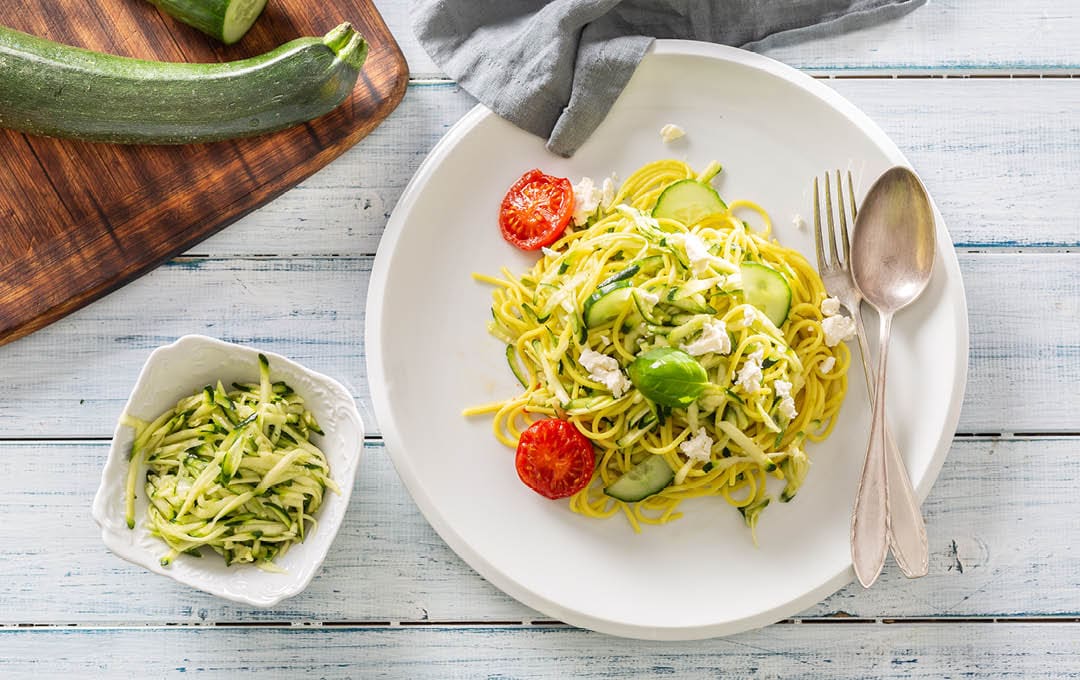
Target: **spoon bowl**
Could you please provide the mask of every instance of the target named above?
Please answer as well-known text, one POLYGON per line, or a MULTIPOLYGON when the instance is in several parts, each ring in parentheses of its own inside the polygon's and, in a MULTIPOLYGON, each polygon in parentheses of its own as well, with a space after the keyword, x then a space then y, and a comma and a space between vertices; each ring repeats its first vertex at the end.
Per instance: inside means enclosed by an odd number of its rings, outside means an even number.
POLYGON ((884 173, 871 187, 857 216, 851 251, 852 276, 856 285, 866 300, 880 311, 896 311, 913 301, 923 292, 931 277, 935 251, 935 223, 929 198, 919 178, 907 167, 894 167, 884 173))

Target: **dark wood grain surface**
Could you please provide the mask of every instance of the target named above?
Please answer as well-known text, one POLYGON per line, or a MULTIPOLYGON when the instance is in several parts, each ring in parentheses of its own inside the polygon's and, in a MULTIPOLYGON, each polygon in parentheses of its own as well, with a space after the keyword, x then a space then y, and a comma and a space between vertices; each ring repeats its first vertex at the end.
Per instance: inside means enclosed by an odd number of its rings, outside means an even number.
POLYGON ((351 98, 332 112, 305 125, 269 135, 212 144, 177 146, 127 146, 85 143, 25 135, 0 129, 0 344, 19 338, 81 307, 147 271, 294 186, 364 137, 395 108, 405 92, 409 72, 403 56, 371 0, 271 0, 251 31, 236 45, 224 46, 163 14, 142 0, 15 0, 0 2, 0 24, 63 43, 136 58, 197 62, 227 61, 259 54, 302 35, 322 35, 343 21, 350 21, 370 43, 370 53, 351 98))

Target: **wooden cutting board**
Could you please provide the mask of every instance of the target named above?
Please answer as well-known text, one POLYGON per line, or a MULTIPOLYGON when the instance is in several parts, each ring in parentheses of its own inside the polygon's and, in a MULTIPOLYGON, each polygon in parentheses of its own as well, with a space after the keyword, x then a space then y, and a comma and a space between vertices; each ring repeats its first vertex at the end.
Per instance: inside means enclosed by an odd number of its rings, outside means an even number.
POLYGON ((332 112, 308 124, 262 137, 209 144, 165 147, 94 144, 30 136, 0 129, 0 345, 51 323, 142 274, 294 186, 363 138, 396 107, 406 90, 408 71, 404 56, 370 0, 271 0, 251 31, 236 45, 226 47, 165 15, 143 0, 3 0, 0 4, 0 24, 66 44, 137 58, 196 62, 229 61, 259 54, 302 35, 320 36, 343 21, 350 21, 370 43, 370 52, 351 98, 332 112))

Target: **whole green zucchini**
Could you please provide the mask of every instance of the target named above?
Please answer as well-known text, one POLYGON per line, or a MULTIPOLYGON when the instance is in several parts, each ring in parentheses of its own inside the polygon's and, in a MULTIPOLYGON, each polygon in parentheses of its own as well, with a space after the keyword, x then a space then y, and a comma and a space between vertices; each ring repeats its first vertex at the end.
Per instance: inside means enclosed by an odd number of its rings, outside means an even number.
POLYGON ((117 143, 166 144, 200 143, 257 135, 289 127, 325 114, 340 104, 351 92, 368 51, 367 42, 346 22, 321 38, 301 37, 262 55, 229 63, 193 64, 146 61, 103 54, 59 44, 0 26, 0 126, 33 134, 117 143))
POLYGON ((153 4, 173 17, 227 44, 231 44, 237 41, 247 32, 263 10, 267 0, 148 0, 153 4))

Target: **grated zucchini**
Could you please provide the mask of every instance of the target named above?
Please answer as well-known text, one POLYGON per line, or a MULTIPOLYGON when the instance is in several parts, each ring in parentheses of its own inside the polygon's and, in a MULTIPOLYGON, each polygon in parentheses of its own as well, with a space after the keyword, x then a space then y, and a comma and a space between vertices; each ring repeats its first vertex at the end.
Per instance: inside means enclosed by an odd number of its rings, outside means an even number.
POLYGON ((259 354, 260 382, 237 384, 227 393, 221 383, 203 388, 151 422, 142 422, 125 414, 121 421, 137 429, 130 458, 126 495, 127 527, 135 527, 135 491, 142 462, 147 464, 144 489, 148 499, 147 525, 151 533, 164 541, 169 549, 160 561, 166 567, 181 553, 196 555, 206 546, 221 555, 228 565, 250 563, 270 571, 280 571, 273 560, 284 555, 294 543, 303 541, 327 491, 340 492, 332 479, 325 455, 310 439, 311 434, 323 434, 313 414, 306 407, 302 398, 283 382, 271 382, 268 358, 259 354))

